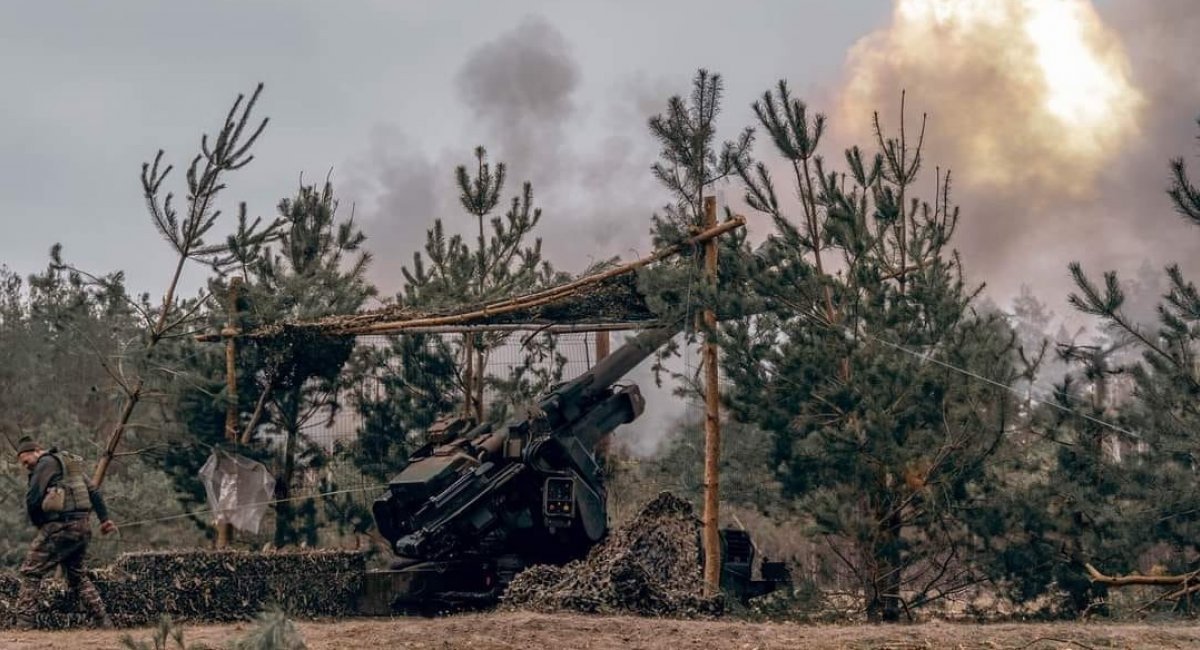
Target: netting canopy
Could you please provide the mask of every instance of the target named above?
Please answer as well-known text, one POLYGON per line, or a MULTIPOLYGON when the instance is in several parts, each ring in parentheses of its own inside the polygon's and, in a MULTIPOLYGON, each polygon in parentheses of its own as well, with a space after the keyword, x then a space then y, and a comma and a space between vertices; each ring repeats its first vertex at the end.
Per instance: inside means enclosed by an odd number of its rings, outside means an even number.
MULTIPOLYGON (((640 259, 601 270, 563 284, 523 295, 478 305, 453 305, 440 309, 419 310, 404 306, 390 306, 379 310, 332 316, 305 322, 276 323, 238 336, 249 338, 269 338, 287 335, 353 336, 375 334, 390 334, 438 327, 495 327, 514 326, 529 327, 578 325, 601 329, 606 325, 620 324, 627 328, 654 325, 656 318, 637 286, 636 270, 677 255, 684 251, 743 226, 744 218, 738 216, 640 259)), ((198 336, 200 340, 214 341, 222 339, 217 333, 198 336)))

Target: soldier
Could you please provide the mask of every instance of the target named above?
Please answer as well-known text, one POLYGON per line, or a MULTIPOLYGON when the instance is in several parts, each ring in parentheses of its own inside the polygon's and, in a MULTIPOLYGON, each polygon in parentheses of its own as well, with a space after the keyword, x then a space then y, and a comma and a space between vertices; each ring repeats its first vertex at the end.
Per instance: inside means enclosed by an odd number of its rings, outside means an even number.
POLYGON ((18 460, 29 472, 26 506, 31 523, 37 527, 38 531, 19 570, 21 585, 17 603, 18 622, 23 627, 32 627, 41 579, 58 565, 63 567, 69 589, 77 594, 101 626, 107 628, 113 625, 98 591, 85 572, 84 559, 91 536, 90 515, 94 510, 101 523, 100 532, 106 535, 116 530, 115 524, 111 521, 102 495, 86 475, 81 458, 54 448, 46 451, 30 437, 23 437, 17 444, 18 460))

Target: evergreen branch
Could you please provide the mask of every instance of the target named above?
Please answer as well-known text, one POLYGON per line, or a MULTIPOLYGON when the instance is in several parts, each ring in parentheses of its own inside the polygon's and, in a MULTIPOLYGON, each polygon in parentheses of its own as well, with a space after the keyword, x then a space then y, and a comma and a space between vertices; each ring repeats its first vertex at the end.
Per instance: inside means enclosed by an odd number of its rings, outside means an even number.
POLYGON ((1104 318, 1138 341, 1161 358, 1175 366, 1179 366, 1179 361, 1172 355, 1142 333, 1141 328, 1129 321, 1121 310, 1125 299, 1115 271, 1109 271, 1104 274, 1105 282, 1105 289, 1103 296, 1086 276, 1078 262, 1070 262, 1069 268, 1073 278, 1082 295, 1073 293, 1069 295, 1068 302, 1079 311, 1104 318))
POLYGON ((1076 309, 1087 314, 1109 319, 1113 318, 1124 302, 1124 296, 1117 281, 1115 272, 1105 272, 1106 291, 1103 295, 1084 273, 1080 262, 1071 262, 1068 266, 1074 282, 1081 292, 1080 294, 1072 293, 1068 296, 1068 302, 1076 309))
POLYGON ((1187 174, 1186 164, 1183 159, 1177 158, 1170 162, 1172 178, 1172 184, 1168 190, 1168 194, 1176 211, 1182 216, 1194 224, 1200 225, 1200 191, 1190 181, 1187 174))

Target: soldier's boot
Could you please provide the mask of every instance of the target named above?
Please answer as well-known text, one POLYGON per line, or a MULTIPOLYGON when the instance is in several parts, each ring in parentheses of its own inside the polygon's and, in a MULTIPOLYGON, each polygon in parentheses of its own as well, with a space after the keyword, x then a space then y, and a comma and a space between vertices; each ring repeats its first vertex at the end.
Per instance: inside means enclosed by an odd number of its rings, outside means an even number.
POLYGON ((40 579, 22 574, 19 592, 14 608, 16 616, 15 627, 20 630, 31 630, 36 628, 35 621, 38 606, 37 599, 40 586, 40 579))
POLYGON ((104 603, 100 595, 93 582, 84 575, 79 582, 79 594, 80 598, 92 615, 98 626, 105 629, 112 629, 114 626, 113 622, 108 613, 104 603))

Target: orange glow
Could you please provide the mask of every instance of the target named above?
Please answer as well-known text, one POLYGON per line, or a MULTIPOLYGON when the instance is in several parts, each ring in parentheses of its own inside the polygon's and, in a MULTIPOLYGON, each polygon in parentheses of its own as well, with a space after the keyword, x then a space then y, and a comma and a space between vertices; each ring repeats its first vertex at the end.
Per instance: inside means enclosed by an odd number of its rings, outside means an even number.
POLYGON ((850 122, 847 135, 861 142, 872 110, 891 116, 901 89, 907 89, 911 106, 930 114, 932 135, 965 182, 1002 187, 1043 182, 1073 193, 1088 193, 1097 174, 1137 133, 1138 119, 1144 100, 1130 79, 1129 63, 1121 43, 1087 0, 897 0, 890 26, 859 41, 849 54, 847 79, 840 98, 839 122, 850 122))

